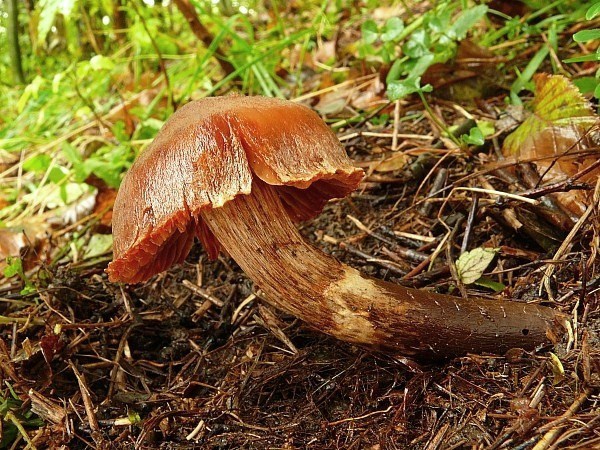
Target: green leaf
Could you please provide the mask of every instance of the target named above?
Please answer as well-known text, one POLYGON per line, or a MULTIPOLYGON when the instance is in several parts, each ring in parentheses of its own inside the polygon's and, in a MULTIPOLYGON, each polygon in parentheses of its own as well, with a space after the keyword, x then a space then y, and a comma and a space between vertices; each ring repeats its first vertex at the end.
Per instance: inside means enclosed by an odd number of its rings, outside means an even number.
POLYGON ((418 59, 413 66, 410 71, 410 78, 419 77, 433 64, 435 57, 433 54, 425 54, 418 59))
POLYGON ((577 42, 581 43, 586 42, 592 41, 598 39, 600 39, 600 29, 592 29, 588 30, 582 30, 578 32, 573 35, 573 39, 577 42))
POLYGON ((484 137, 487 137, 493 135, 496 131, 495 127, 493 122, 489 120, 477 120, 476 122, 479 129, 483 134, 484 137))
POLYGON ((536 72, 543 61, 549 53, 549 47, 544 46, 535 54, 526 67, 524 71, 520 74, 511 87, 511 99, 515 100, 515 98, 519 104, 517 95, 521 90, 525 88, 536 72))
POLYGON ((387 96, 391 101, 395 101, 403 98, 411 94, 419 92, 431 92, 433 88, 428 84, 422 87, 420 85, 420 77, 412 77, 404 80, 400 80, 394 81, 388 84, 387 91, 387 96))
POLYGON ((427 28, 431 31, 438 34, 442 34, 446 32, 450 29, 450 24, 453 12, 453 8, 445 8, 440 11, 432 11, 426 14, 426 16, 432 15, 427 22, 427 28))
POLYGON ((590 7, 586 13, 586 20, 591 20, 595 18, 596 16, 600 15, 600 2, 597 2, 590 7))
POLYGON ((77 164, 82 162, 83 158, 79 152, 74 146, 67 142, 64 142, 61 148, 61 150, 67 161, 73 164, 77 164))
POLYGON ((68 175, 68 174, 67 170, 61 167, 57 166, 53 166, 48 175, 48 179, 52 182, 56 184, 59 184, 63 182, 68 175))
POLYGON ((88 174, 93 173, 106 182, 111 187, 115 188, 119 186, 121 180, 120 175, 122 171, 122 166, 113 163, 109 161, 105 161, 98 158, 90 158, 83 162, 83 167, 88 174))
POLYGON ((472 250, 464 253, 456 260, 456 267, 459 279, 465 284, 471 284, 480 279, 487 266, 492 262, 498 251, 498 249, 492 248, 476 248, 472 250))
POLYGON ((461 136, 461 139, 467 144, 471 145, 480 146, 484 144, 485 142, 484 136, 482 131, 477 126, 471 128, 468 135, 465 134, 461 136))
POLYGON ((564 60, 565 63, 576 63, 581 62, 596 61, 600 61, 600 53, 592 53, 594 54, 589 54, 571 58, 564 60))
POLYGON ((594 91, 594 97, 598 99, 600 99, 600 82, 596 87, 594 91))
POLYGON ((395 60, 390 69, 386 78, 386 83, 388 84, 393 81, 395 81, 399 79, 403 71, 404 66, 403 62, 404 63, 401 59, 396 59, 398 60, 395 60))
POLYGON ((90 65, 92 69, 97 70, 105 69, 107 70, 111 70, 114 68, 114 64, 112 60, 102 55, 94 55, 90 60, 90 65))
POLYGON ((453 24, 451 29, 455 34, 457 39, 461 39, 465 38, 469 30, 480 20, 486 15, 488 8, 486 5, 479 5, 462 12, 453 24))
POLYGON ((45 39, 53 24, 57 13, 60 13, 67 17, 69 16, 75 4, 76 0, 41 0, 38 7, 40 11, 40 14, 38 26, 38 38, 41 42, 45 39))
POLYGON ((5 268, 3 273, 6 278, 11 278, 17 275, 21 276, 24 273, 21 258, 8 256, 6 259, 7 266, 5 268))
POLYGON ((42 173, 46 171, 49 167, 52 162, 52 158, 45 154, 38 154, 28 159, 24 162, 22 166, 25 171, 31 172, 42 173))
POLYGON ((30 98, 37 98, 40 87, 44 84, 44 79, 38 75, 34 79, 29 85, 27 85, 23 93, 19 99, 17 103, 17 111, 21 113, 29 101, 30 98))
POLYGON ((593 93, 599 84, 600 83, 600 79, 593 77, 582 77, 573 80, 573 83, 580 91, 583 94, 593 93))
POLYGON ((372 20, 367 20, 362 24, 361 28, 362 38, 365 44, 372 44, 377 40, 379 36, 378 29, 376 22, 372 20))
POLYGON ((93 234, 89 240, 85 249, 84 254, 84 258, 88 259, 103 255, 104 254, 109 252, 112 247, 113 241, 112 235, 108 234, 93 234))
POLYGON ((534 78, 536 86, 533 104, 533 114, 529 117, 511 134, 505 140, 503 146, 503 155, 521 155, 521 157, 536 157, 532 154, 524 156, 522 151, 525 143, 536 139, 544 130, 548 131, 552 127, 566 127, 572 135, 579 127, 583 134, 595 121, 594 113, 588 102, 581 94, 577 88, 571 84, 567 78, 557 75, 539 74, 534 78))
POLYGON ((412 58, 419 58, 425 55, 430 53, 429 49, 430 43, 430 35, 423 29, 419 29, 412 33, 408 41, 404 44, 403 49, 404 54, 412 58))
POLYGON ((72 164, 75 177, 75 181, 80 183, 84 181, 89 175, 90 171, 86 170, 85 166, 83 162, 83 158, 77 149, 69 143, 65 142, 62 146, 61 150, 67 161, 72 164))
POLYGON ((503 291, 506 287, 504 284, 495 281, 489 278, 483 276, 474 282, 476 285, 490 289, 498 293, 503 291))
POLYGON ((136 412, 131 410, 128 413, 128 418, 131 424, 133 425, 137 425, 141 423, 141 418, 139 414, 139 413, 136 412))
POLYGON ((396 40, 401 34, 404 29, 404 23, 400 18, 396 17, 392 17, 388 19, 385 25, 383 34, 381 36, 382 42, 387 42, 396 40))

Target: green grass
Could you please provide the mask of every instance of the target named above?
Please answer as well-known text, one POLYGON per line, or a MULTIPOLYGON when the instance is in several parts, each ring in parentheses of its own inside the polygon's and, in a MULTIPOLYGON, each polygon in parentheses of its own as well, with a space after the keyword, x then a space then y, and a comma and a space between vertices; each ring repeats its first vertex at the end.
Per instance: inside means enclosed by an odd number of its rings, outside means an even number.
MULTIPOLYGON (((124 171, 155 135, 172 111, 158 59, 165 61, 172 94, 177 105, 204 96, 225 94, 230 91, 288 98, 305 94, 319 86, 313 81, 326 76, 339 83, 361 71, 371 73, 388 66, 388 95, 392 101, 417 93, 422 95, 431 89, 420 84, 420 77, 432 64, 451 62, 462 39, 470 39, 483 47, 499 48, 493 52, 504 59, 497 67, 510 89, 510 102, 519 103, 521 93, 531 88, 532 75, 541 70, 577 77, 578 65, 561 63, 560 59, 580 53, 568 32, 573 25, 585 22, 588 3, 560 1, 529 3, 532 7, 524 17, 511 17, 470 1, 437 2, 428 9, 420 2, 406 2, 401 4, 419 11, 375 20, 371 16, 380 3, 368 2, 357 10, 350 1, 303 1, 290 11, 284 2, 273 2, 271 11, 260 1, 243 2, 228 12, 210 2, 194 1, 198 13, 215 38, 208 49, 199 43, 174 5, 147 7, 140 0, 124 9, 130 24, 119 42, 116 31, 102 21, 114 15, 101 0, 73 0, 73 7, 68 15, 41 9, 28 13, 23 7, 20 16, 23 25, 31 16, 39 27, 22 32, 24 67, 30 83, 25 86, 11 85, 8 64, 0 64, 0 118, 0 157, 9 162, 0 166, 0 201, 9 205, 0 210, 0 226, 18 226, 25 217, 55 208, 58 214, 93 188, 85 182, 91 174, 101 178, 109 187, 117 188, 124 171), (345 56, 329 62, 333 69, 343 66, 353 70, 332 73, 325 67, 306 67, 304 57, 315 53, 321 42, 330 40, 342 36, 338 53, 345 56), (216 49, 224 51, 235 70, 224 77, 215 59, 216 49), (127 117, 112 118, 110 111, 132 100, 127 117), (135 103, 141 91, 149 94, 146 102, 135 103), (83 25, 86 13, 91 26, 83 25), (92 43, 90 32, 97 37, 92 43)), ((359 111, 357 116, 340 123, 360 122, 370 111, 359 111)), ((598 90, 593 73, 581 85, 598 90)), ((7 37, 0 33, 1 44, 7 37)))

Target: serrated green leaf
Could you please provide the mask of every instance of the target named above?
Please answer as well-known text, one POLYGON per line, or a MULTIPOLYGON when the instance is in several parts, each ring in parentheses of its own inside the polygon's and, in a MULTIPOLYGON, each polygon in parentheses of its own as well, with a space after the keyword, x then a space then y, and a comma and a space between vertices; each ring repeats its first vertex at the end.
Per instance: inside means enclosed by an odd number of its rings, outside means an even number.
POLYGON ((499 249, 489 248, 476 248, 472 250, 464 253, 456 260, 456 267, 459 279, 465 284, 471 284, 480 279, 485 270, 495 257, 499 249))
POLYGON ((577 42, 581 43, 586 42, 592 41, 598 39, 600 39, 600 29, 592 29, 588 30, 582 30, 578 32, 573 35, 573 39, 577 42))
POLYGON ((386 42, 393 41, 399 37, 404 29, 404 23, 400 18, 396 17, 392 17, 388 19, 385 25, 383 34, 381 36, 381 41, 386 42))
POLYGON ((533 114, 527 119, 510 135, 506 139, 503 146, 503 154, 508 155, 518 155, 525 141, 547 128, 555 126, 564 126, 569 127, 574 123, 586 124, 595 122, 594 113, 589 103, 580 93, 576 87, 571 84, 567 78, 557 75, 538 74, 534 79, 536 87, 533 105, 533 114))
MULTIPOLYGON (((542 183, 550 183, 574 176, 597 162, 599 156, 591 150, 597 149, 596 135, 593 131, 598 119, 589 103, 566 77, 559 75, 538 74, 534 78, 536 88, 533 103, 533 113, 510 135, 505 139, 502 151, 505 157, 512 160, 528 160, 535 161, 538 173, 543 177, 542 183), (571 155, 580 155, 575 158, 571 155)), ((591 202, 591 192, 576 190, 554 194, 560 206, 578 218, 591 202)), ((594 184, 600 174, 600 169, 596 168, 580 176, 579 181, 594 184)))
POLYGON ((472 8, 468 9, 461 13, 453 24, 451 28, 457 39, 461 39, 465 38, 469 30, 480 20, 487 14, 488 8, 486 5, 479 5, 472 8))
POLYGON ((377 40, 379 36, 378 29, 376 22, 372 20, 367 20, 362 24, 361 28, 362 38, 365 44, 372 44, 377 40))

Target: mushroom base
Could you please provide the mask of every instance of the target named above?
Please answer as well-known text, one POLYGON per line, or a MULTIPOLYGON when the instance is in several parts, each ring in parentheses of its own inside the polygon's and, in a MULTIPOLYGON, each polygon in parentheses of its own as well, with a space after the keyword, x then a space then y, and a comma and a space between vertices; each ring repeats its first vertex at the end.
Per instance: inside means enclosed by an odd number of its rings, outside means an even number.
POLYGON ((564 333, 566 316, 550 308, 515 301, 497 300, 470 297, 466 299, 408 288, 395 284, 363 276, 356 270, 341 263, 311 246, 303 239, 286 213, 275 188, 255 179, 251 195, 241 195, 219 208, 203 211, 202 218, 221 244, 245 272, 265 294, 266 300, 276 307, 301 319, 311 327, 345 341, 373 349, 416 358, 437 359, 460 356, 469 353, 490 353, 501 354, 514 347, 531 350, 540 345, 557 341, 564 333))

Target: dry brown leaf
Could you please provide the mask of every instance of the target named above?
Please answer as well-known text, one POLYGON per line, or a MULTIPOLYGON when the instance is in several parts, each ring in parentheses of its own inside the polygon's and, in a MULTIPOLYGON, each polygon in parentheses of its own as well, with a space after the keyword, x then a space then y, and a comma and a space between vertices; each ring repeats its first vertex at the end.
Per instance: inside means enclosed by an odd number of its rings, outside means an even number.
POLYGON ((410 161, 410 158, 404 153, 400 152, 392 155, 392 156, 387 158, 380 162, 375 165, 374 170, 378 172, 390 172, 403 169, 410 161))
MULTIPOLYGON (((534 77, 536 92, 533 104, 533 113, 504 141, 503 152, 505 157, 516 162, 528 160, 534 161, 543 184, 558 182, 574 176, 600 159, 600 151, 598 147, 600 143, 599 120, 588 101, 581 95, 576 87, 566 78, 560 75, 539 74, 534 77)), ((574 190, 556 194, 560 206, 575 217, 579 217, 585 210, 591 198, 591 191, 574 190)), ((600 175, 600 168, 596 168, 576 181, 589 183, 593 186, 600 175)))

